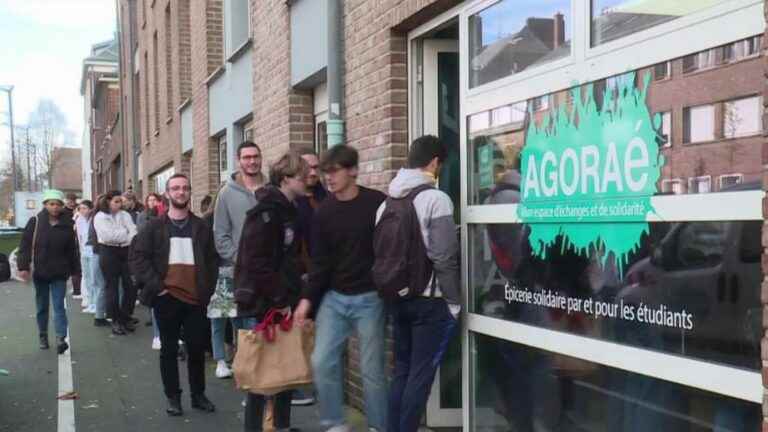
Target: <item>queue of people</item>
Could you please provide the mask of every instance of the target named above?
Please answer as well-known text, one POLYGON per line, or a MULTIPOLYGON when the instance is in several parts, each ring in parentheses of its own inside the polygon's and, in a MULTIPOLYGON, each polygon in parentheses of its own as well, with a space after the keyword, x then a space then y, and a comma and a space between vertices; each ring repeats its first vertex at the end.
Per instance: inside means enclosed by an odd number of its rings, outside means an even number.
POLYGON ((178 366, 179 342, 185 342, 191 407, 210 413, 217 409, 205 394, 205 351, 211 348, 216 378, 231 378, 230 360, 237 331, 252 329, 273 309, 302 326, 313 322, 316 334, 311 362, 315 387, 280 392, 272 396, 244 394, 244 431, 261 431, 268 406, 272 411, 275 430, 291 430, 291 405, 314 403, 316 392, 322 424, 331 432, 350 431, 343 407, 343 356, 347 339, 355 333, 359 341, 366 417, 370 431, 417 431, 434 378, 449 341, 456 331, 460 309, 459 249, 450 197, 434 186, 448 151, 438 138, 427 135, 412 142, 407 167, 397 172, 387 194, 358 184, 359 156, 354 147, 335 145, 320 157, 312 151, 288 152, 270 166, 266 177, 263 173, 261 148, 253 142, 243 142, 236 150, 237 169, 214 196, 207 196, 200 217, 191 211, 192 184, 185 174, 175 174, 166 182, 164 194, 148 194, 142 205, 133 193, 109 192, 92 203, 83 199, 69 217, 64 197, 57 191, 46 192, 44 210, 27 224, 19 254, 19 273, 36 284, 40 348, 47 348, 48 295, 53 297, 58 352, 66 350, 66 314, 63 305, 67 277, 82 275, 83 312, 95 314, 94 325, 111 327, 112 334, 122 336, 134 332, 138 321, 133 315, 137 298, 150 308, 155 333, 152 348, 160 351, 159 369, 169 416, 183 415, 178 366), (386 324, 390 318, 394 328, 394 374, 390 384, 386 371, 386 324))

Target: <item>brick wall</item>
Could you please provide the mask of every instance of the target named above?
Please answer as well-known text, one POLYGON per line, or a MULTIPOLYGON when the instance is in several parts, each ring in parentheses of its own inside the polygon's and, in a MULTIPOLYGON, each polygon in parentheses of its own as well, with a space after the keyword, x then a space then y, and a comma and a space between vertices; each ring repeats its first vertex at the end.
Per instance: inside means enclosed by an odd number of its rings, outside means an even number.
POLYGON ((354 2, 344 2, 345 35, 345 99, 347 142, 358 149, 361 155, 361 183, 384 191, 397 169, 404 165, 407 152, 407 59, 406 40, 407 32, 461 2, 456 0, 367 0, 354 2))
POLYGON ((193 197, 193 203, 199 203, 204 195, 213 193, 218 190, 218 177, 217 172, 218 157, 215 144, 209 137, 209 119, 207 78, 223 64, 223 27, 222 4, 221 0, 208 0, 191 2, 190 12, 191 32, 190 44, 191 48, 191 61, 190 66, 193 127, 193 149, 191 162, 193 197))
MULTIPOLYGON (((346 122, 346 142, 360 152, 360 183, 384 191, 398 169, 405 164, 408 146, 407 95, 407 32, 459 3, 457 0, 365 0, 353 2, 343 2, 345 58, 344 99, 344 118, 346 122)), ((359 370, 359 355, 357 341, 353 338, 348 347, 346 390, 348 402, 358 408, 363 409, 362 381, 359 370)), ((391 348, 387 348, 388 366, 392 364, 391 348)), ((391 332, 388 331, 387 346, 392 347, 391 332)))
POLYGON ((265 172, 268 165, 289 149, 294 149, 304 146, 311 146, 313 141, 313 101, 311 93, 292 90, 290 83, 290 19, 289 8, 284 0, 275 0, 261 1, 251 0, 253 37, 252 56, 253 63, 254 119, 257 119, 254 126, 254 141, 260 145, 264 154, 265 172))
POLYGON ((145 189, 142 194, 149 190, 150 183, 149 178, 158 171, 172 164, 177 171, 181 171, 180 115, 177 109, 179 98, 180 67, 178 28, 180 3, 191 3, 186 0, 149 0, 142 2, 146 10, 140 11, 139 20, 138 51, 142 60, 139 66, 139 72, 146 100, 142 100, 139 118, 152 123, 141 125, 144 132, 141 147, 141 153, 143 171, 139 176, 145 189), (167 67, 169 61, 172 67, 167 67))

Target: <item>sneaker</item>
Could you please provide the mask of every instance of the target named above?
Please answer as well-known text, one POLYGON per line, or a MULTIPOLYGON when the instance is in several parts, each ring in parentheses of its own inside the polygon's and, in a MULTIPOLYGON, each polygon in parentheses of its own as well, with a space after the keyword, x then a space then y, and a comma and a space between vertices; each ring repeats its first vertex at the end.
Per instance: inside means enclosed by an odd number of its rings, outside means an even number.
POLYGON ((292 397, 291 405, 296 406, 306 406, 314 404, 316 401, 314 397, 310 394, 306 393, 305 391, 299 390, 294 390, 292 397))
POLYGON ((57 337, 57 353, 60 355, 64 353, 69 347, 65 339, 65 337, 57 337))
POLYGON ((94 314, 96 313, 96 309, 95 305, 89 305, 88 308, 86 308, 84 312, 90 314, 94 314))
POLYGON ((161 342, 159 337, 154 337, 152 343, 152 349, 155 350, 160 350, 161 348, 161 342))
POLYGON ((39 337, 39 347, 41 350, 45 350, 49 349, 49 345, 48 336, 47 334, 40 334, 39 337))
POLYGON ((94 326, 99 327, 109 327, 110 325, 109 321, 107 319, 101 318, 95 318, 94 321, 94 326))
POLYGON ((183 410, 181 404, 180 396, 175 397, 167 399, 168 405, 166 411, 169 416, 179 416, 183 415, 183 410))
POLYGON ((81 300, 82 299, 82 295, 78 294, 73 294, 72 298, 77 300, 81 300))
POLYGON ((215 372, 215 376, 220 379, 223 379, 232 377, 232 372, 225 361, 223 360, 219 360, 217 364, 217 367, 215 372))

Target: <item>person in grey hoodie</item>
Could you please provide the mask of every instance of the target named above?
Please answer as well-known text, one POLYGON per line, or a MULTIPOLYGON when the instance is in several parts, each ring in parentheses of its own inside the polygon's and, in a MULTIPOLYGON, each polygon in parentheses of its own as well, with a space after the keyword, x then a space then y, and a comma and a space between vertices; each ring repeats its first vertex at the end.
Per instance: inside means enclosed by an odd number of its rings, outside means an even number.
POLYGON ((258 204, 255 191, 265 185, 265 179, 262 173, 262 157, 260 148, 254 142, 245 141, 237 149, 238 169, 218 192, 213 213, 213 229, 216 248, 220 258, 219 277, 214 294, 208 306, 207 315, 211 322, 211 334, 214 359, 217 363, 216 376, 220 378, 229 378, 232 374, 225 360, 225 351, 224 344, 227 319, 232 319, 233 328, 242 328, 242 320, 237 318, 237 310, 234 300, 234 287, 233 271, 237 256, 240 239, 247 213, 258 204))
MULTIPOLYGON (((457 325, 461 306, 461 296, 458 237, 454 220, 454 207, 450 198, 444 191, 434 188, 422 191, 415 196, 413 202, 419 222, 427 256, 433 265, 433 280, 421 296, 392 303, 391 308, 394 333, 394 358, 395 368, 390 388, 388 423, 388 432, 417 432, 424 411, 435 374, 457 325)), ((411 146, 408 158, 408 169, 401 169, 390 184, 388 194, 394 198, 406 197, 413 189, 426 184, 435 185, 441 167, 447 155, 447 149, 437 137, 427 135, 416 139, 411 146)), ((386 207, 386 201, 378 208, 377 223, 386 207)))

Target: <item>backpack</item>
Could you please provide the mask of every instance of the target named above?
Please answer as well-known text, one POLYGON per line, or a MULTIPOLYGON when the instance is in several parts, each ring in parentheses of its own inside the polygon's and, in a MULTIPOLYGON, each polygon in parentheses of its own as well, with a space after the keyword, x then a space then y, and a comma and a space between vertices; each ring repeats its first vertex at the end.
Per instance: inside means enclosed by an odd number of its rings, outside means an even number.
POLYGON ((11 268, 7 254, 0 253, 0 282, 4 282, 10 280, 11 276, 11 268))
POLYGON ((372 271, 373 280, 381 298, 388 301, 405 300, 422 295, 429 285, 432 278, 433 264, 428 257, 421 230, 420 224, 413 201, 418 194, 434 187, 425 184, 414 189, 403 198, 387 198, 385 208, 374 230, 374 263, 372 271))

